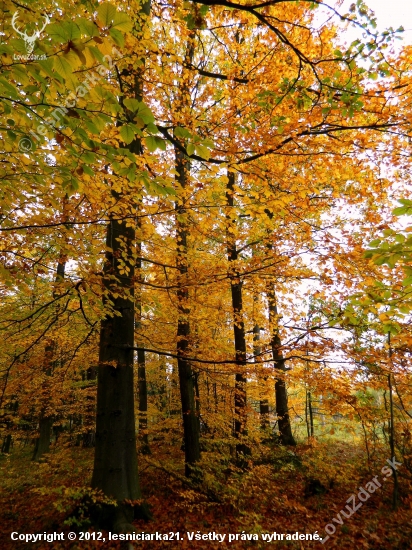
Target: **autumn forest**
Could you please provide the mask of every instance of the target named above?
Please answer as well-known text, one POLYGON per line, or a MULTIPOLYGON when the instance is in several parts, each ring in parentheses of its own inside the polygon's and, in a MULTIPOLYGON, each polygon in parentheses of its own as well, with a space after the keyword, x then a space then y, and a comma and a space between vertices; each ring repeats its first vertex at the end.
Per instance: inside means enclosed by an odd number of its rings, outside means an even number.
POLYGON ((412 47, 402 44, 402 27, 379 30, 373 11, 361 0, 347 8, 320 0, 65 0, 1 0, 0 43, 0 544, 3 549, 36 548, 275 548, 412 549, 412 95, 412 47))

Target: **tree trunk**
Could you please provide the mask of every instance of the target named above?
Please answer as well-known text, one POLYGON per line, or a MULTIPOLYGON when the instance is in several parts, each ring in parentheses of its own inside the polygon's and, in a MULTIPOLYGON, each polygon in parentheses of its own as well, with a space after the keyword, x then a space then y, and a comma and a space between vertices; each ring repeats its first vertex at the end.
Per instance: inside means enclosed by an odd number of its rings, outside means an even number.
MULTIPOLYGON (((314 437, 314 425, 313 416, 312 397, 310 387, 306 387, 306 393, 305 414, 307 429, 308 439, 314 437)), ((310 333, 309 331, 310 309, 309 311, 308 320, 307 327, 308 337, 310 333)), ((309 374, 309 362, 310 361, 306 360, 306 370, 309 374)), ((307 342, 306 349, 306 356, 309 357, 308 344, 307 342)))
MULTIPOLYGON (((389 400, 390 408, 389 438, 390 447, 391 455, 391 459, 395 459, 395 436, 394 413, 393 393, 392 374, 391 370, 388 375, 389 400)), ((398 502, 399 484, 397 471, 396 467, 392 467, 394 486, 393 485, 392 506, 393 510, 397 510, 398 502)), ((390 364, 390 368, 393 368, 392 354, 391 337, 390 331, 387 335, 388 341, 389 354, 390 364)))
MULTIPOLYGON (((190 362, 186 359, 190 346, 190 335, 191 331, 189 317, 190 310, 188 305, 189 293, 187 285, 188 273, 188 227, 186 209, 188 178, 190 167, 188 159, 179 149, 175 148, 175 159, 176 181, 180 191, 176 205, 176 264, 178 272, 177 306, 178 312, 177 341, 177 360, 181 401, 183 421, 185 461, 185 476, 197 477, 200 473, 195 467, 200 458, 200 439, 199 420, 196 408, 195 389, 195 375, 190 362)), ((184 67, 177 100, 177 112, 183 112, 190 108, 191 92, 189 83, 190 73, 184 67)), ((195 46, 194 42, 195 34, 193 28, 188 37, 185 55, 185 61, 187 68, 192 64, 195 46)))
POLYGON ((138 350, 138 377, 139 411, 139 436, 141 443, 140 453, 145 454, 151 454, 148 437, 147 429, 148 425, 147 418, 147 409, 148 405, 147 392, 146 369, 145 364, 145 354, 144 350, 138 350))
POLYGON ((271 346, 275 369, 280 372, 275 384, 276 410, 281 443, 285 445, 297 445, 293 436, 290 422, 287 397, 287 393, 284 376, 285 370, 285 362, 281 350, 281 342, 278 329, 278 316, 275 291, 273 285, 269 283, 267 293, 268 299, 269 323, 271 334, 271 346))
MULTIPOLYGON (((53 418, 48 410, 50 398, 49 392, 50 380, 47 380, 51 377, 53 369, 53 359, 55 352, 56 342, 52 341, 47 343, 45 350, 45 366, 44 370, 46 379, 43 385, 43 390, 45 397, 39 419, 39 433, 36 439, 32 460, 40 460, 44 454, 50 452, 51 436, 51 430, 53 423, 53 418)), ((55 283, 57 284, 63 281, 65 273, 66 260, 64 254, 60 253, 55 276, 55 283)), ((53 298, 58 298, 58 290, 55 288, 53 292, 53 298)), ((57 308, 56 313, 56 321, 59 313, 57 308)))
POLYGON ((190 328, 188 303, 189 293, 187 286, 187 275, 188 271, 187 258, 187 239, 188 233, 185 210, 185 202, 184 191, 187 186, 187 160, 179 150, 175 149, 175 160, 177 176, 177 180, 183 192, 182 200, 176 204, 176 238, 177 252, 178 286, 177 294, 178 312, 177 342, 178 368, 184 432, 185 467, 185 476, 193 476, 196 471, 194 467, 200 458, 200 444, 199 421, 196 409, 194 373, 190 362, 186 359, 189 349, 190 328))
MULTIPOLYGON (((114 313, 106 316, 101 323, 98 376, 95 455, 92 486, 118 502, 118 506, 111 511, 112 516, 108 526, 118 532, 127 531, 134 516, 133 506, 124 502, 141 500, 137 462, 134 405, 133 358, 135 313, 134 302, 134 261, 132 257, 132 248, 135 242, 135 229, 119 221, 111 221, 108 227, 106 260, 104 270, 104 283, 106 298, 113 302, 114 313), (126 273, 121 274, 118 260, 122 253, 129 259, 126 273), (119 283, 114 283, 113 276, 119 283)), ((108 518, 102 517, 102 524, 106 523, 108 518)))
POLYGON ((226 217, 228 222, 227 227, 227 252, 229 264, 228 274, 230 282, 232 303, 233 317, 235 352, 235 359, 237 366, 237 371, 235 375, 235 411, 234 434, 238 441, 236 448, 236 460, 238 465, 243 468, 247 466, 247 462, 246 457, 250 454, 250 450, 245 441, 247 434, 247 409, 246 382, 247 380, 245 372, 246 366, 246 340, 243 316, 242 282, 237 264, 238 258, 238 253, 236 243, 236 239, 232 228, 235 221, 233 210, 234 202, 234 194, 235 174, 232 172, 228 172, 228 180, 226 192, 226 196, 227 204, 229 208, 226 217))
POLYGON ((51 431, 53 423, 53 417, 43 417, 39 419, 39 434, 35 442, 35 446, 32 458, 32 460, 39 460, 42 456, 50 451, 51 435, 51 431))
POLYGON ((4 413, 5 419, 3 420, 6 430, 7 435, 5 435, 1 449, 1 452, 7 454, 9 453, 12 446, 13 441, 12 434, 7 432, 12 430, 15 423, 12 417, 15 417, 18 409, 19 404, 16 396, 14 402, 11 397, 10 401, 4 406, 5 415, 4 413))
POLYGON ((199 372, 195 372, 197 373, 194 373, 194 386, 195 390, 196 410, 196 414, 199 426, 199 430, 200 428, 200 401, 199 380, 199 372))
MULTIPOLYGON (((260 370, 258 375, 259 383, 259 389, 262 396, 259 403, 259 408, 261 429, 266 430, 269 425, 269 404, 266 393, 266 388, 267 378, 265 375, 261 375, 260 370)), ((261 352, 260 339, 260 328, 259 324, 255 321, 253 328, 253 351, 255 358, 255 363, 259 364, 259 357, 261 352)), ((254 305, 258 303, 258 297, 255 292, 253 299, 254 305)))
POLYGON ((308 437, 314 437, 314 430, 313 413, 312 400, 311 393, 308 389, 307 392, 307 412, 306 416, 307 420, 307 425, 308 437))
POLYGON ((86 372, 86 380, 92 382, 92 383, 85 388, 87 392, 86 400, 87 404, 86 407, 86 411, 84 421, 87 430, 83 433, 82 442, 82 446, 85 448, 90 448, 95 446, 96 435, 95 430, 94 422, 95 418, 95 406, 96 404, 95 393, 90 394, 91 388, 95 389, 95 383, 97 375, 97 369, 94 367, 89 367, 86 372))
POLYGON ((10 452, 11 442, 12 442, 12 438, 11 434, 7 434, 4 438, 1 451, 2 453, 7 454, 10 452))
MULTIPOLYGON (((151 454, 148 437, 147 428, 148 424, 147 419, 147 409, 148 405, 147 390, 146 372, 145 353, 145 349, 138 349, 137 355, 138 365, 138 395, 139 417, 139 437, 141 445, 139 450, 143 454, 151 454)), ((137 316, 136 327, 137 331, 142 331, 142 297, 141 290, 140 287, 138 291, 137 308, 137 316)), ((141 240, 138 239, 136 248, 138 257, 136 263, 136 267, 138 275, 138 283, 142 283, 142 276, 141 272, 142 268, 141 251, 141 240)), ((138 344, 144 347, 144 344, 141 338, 138 344)), ((138 222, 138 227, 140 230, 140 225, 138 222)))

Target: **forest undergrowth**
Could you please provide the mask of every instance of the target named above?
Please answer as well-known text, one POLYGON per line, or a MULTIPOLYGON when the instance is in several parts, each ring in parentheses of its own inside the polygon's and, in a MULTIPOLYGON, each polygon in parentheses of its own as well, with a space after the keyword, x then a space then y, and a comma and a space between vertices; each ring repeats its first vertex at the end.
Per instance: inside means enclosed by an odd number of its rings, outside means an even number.
MULTIPOLYGON (((269 547, 297 549, 323 548, 408 550, 412 546, 412 508, 411 481, 399 466, 400 502, 397 511, 392 511, 393 480, 389 477, 352 516, 340 525, 333 521, 350 496, 376 476, 381 479, 381 470, 388 457, 385 449, 378 449, 368 465, 363 449, 355 444, 331 439, 321 443, 314 441, 309 445, 298 445, 293 451, 283 447, 262 445, 256 449, 246 472, 238 470, 224 458, 205 452, 201 465, 202 475, 196 486, 185 478, 183 465, 179 470, 175 464, 183 464, 183 451, 154 441, 151 455, 140 455, 140 472, 143 494, 153 513, 152 521, 135 521, 136 533, 180 533, 180 541, 138 541, 135 548, 262 548, 269 547), (336 525, 336 531, 323 546, 320 541, 263 541, 261 535, 265 533, 317 533, 324 538, 326 524, 336 525), (226 534, 224 542, 208 540, 189 540, 187 533, 213 533, 226 534), (230 534, 258 534, 258 540, 227 540, 230 534)), ((125 548, 124 543, 108 540, 108 532, 101 531, 106 541, 68 542, 67 532, 98 532, 89 522, 86 501, 94 496, 87 485, 92 471, 93 450, 70 446, 62 448, 58 446, 39 463, 31 462, 31 451, 17 447, 8 455, 1 455, 0 500, 0 519, 2 527, 0 546, 3 550, 22 547, 85 550, 90 548, 115 549, 125 548), (11 532, 25 533, 64 532, 66 541, 28 543, 10 540, 11 532)))

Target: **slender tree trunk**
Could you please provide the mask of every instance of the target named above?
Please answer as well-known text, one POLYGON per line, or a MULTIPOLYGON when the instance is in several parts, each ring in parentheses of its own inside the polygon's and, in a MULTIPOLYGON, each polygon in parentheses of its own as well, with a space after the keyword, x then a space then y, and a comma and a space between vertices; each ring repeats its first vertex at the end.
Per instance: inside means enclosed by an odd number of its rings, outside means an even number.
POLYGON ((48 365, 45 372, 46 379, 43 385, 42 392, 43 390, 44 402, 39 418, 39 429, 37 437, 35 439, 35 443, 32 460, 36 461, 41 459, 44 455, 50 451, 51 437, 51 431, 53 423, 53 418, 47 410, 47 407, 50 402, 50 380, 47 378, 51 377, 52 371, 52 359, 54 351, 54 343, 46 345, 45 356, 48 365))
MULTIPOLYGON (((177 343, 177 359, 184 433, 185 469, 186 476, 199 476, 200 472, 194 467, 200 458, 200 434, 198 412, 196 407, 195 390, 195 374, 190 363, 186 358, 190 349, 191 331, 189 316, 189 293, 187 285, 188 277, 188 227, 186 210, 188 179, 190 167, 187 157, 175 147, 175 159, 176 179, 179 189, 178 198, 176 202, 176 264, 178 272, 177 306, 178 310, 177 343)), ((178 92, 177 103, 177 109, 182 113, 189 111, 191 102, 190 73, 184 67, 178 92)), ((195 45, 195 33, 193 29, 189 34, 185 55, 185 63, 188 68, 193 60, 195 45)))
POLYGON ((285 363, 281 350, 281 342, 278 329, 278 316, 275 291, 273 285, 269 282, 267 291, 269 316, 269 323, 271 334, 271 346, 275 369, 279 372, 275 385, 276 403, 276 410, 281 443, 285 445, 296 445, 292 432, 289 415, 287 395, 284 374, 286 370, 285 363))
POLYGON ((12 442, 12 438, 11 434, 7 434, 4 438, 1 450, 2 453, 7 454, 10 452, 11 442, 12 442))
POLYGON ((308 437, 314 437, 314 427, 313 414, 312 399, 310 390, 307 390, 307 405, 309 418, 308 431, 308 437))
MULTIPOLYGON (((388 377, 389 398, 390 412, 389 440, 390 446, 391 456, 391 460, 395 458, 395 435, 394 414, 393 391, 392 376, 392 372, 389 372, 388 377)), ((399 484, 397 471, 395 467, 392 468, 394 482, 393 491, 392 507, 395 511, 399 503, 398 502, 399 484)), ((390 332, 388 332, 388 343, 390 364, 390 368, 394 367, 393 366, 392 358, 392 354, 391 337, 390 332)))
POLYGON ((199 421, 196 409, 194 373, 190 362, 186 359, 189 349, 190 329, 188 301, 189 293, 187 286, 188 261, 187 256, 187 243, 188 231, 185 210, 185 190, 187 186, 187 160, 179 150, 175 149, 176 169, 177 174, 176 178, 182 191, 182 200, 176 204, 176 236, 177 252, 178 286, 177 294, 178 314, 177 341, 178 368, 184 432, 185 466, 186 477, 195 474, 194 465, 200 460, 200 444, 199 421))
POLYGON ((194 374, 194 384, 195 390, 196 410, 196 414, 199 425, 199 429, 200 427, 200 400, 199 379, 199 373, 197 372, 195 373, 194 374))
MULTIPOLYGON (((5 418, 4 423, 7 431, 11 431, 15 425, 14 419, 11 417, 15 417, 19 406, 19 403, 16 396, 15 400, 13 402, 12 397, 10 400, 4 407, 5 412, 4 413, 5 418)), ((12 434, 6 432, 1 449, 1 452, 6 454, 10 452, 10 448, 12 447, 13 439, 12 434)))
POLYGON ((86 387, 87 394, 86 398, 87 404, 84 419, 86 430, 83 434, 82 444, 84 448, 91 448, 95 446, 95 439, 96 435, 94 423, 96 413, 95 408, 96 404, 95 391, 91 394, 91 389, 95 390, 95 387, 97 375, 97 369, 94 367, 89 367, 86 372, 86 380, 92 383, 86 387))
MULTIPOLYGON (((262 430, 266 430, 269 425, 269 402, 266 394, 267 392, 266 383, 267 385, 267 377, 264 375, 259 375, 260 383, 260 392, 262 396, 259 402, 260 424, 262 430)), ((260 339, 260 328, 257 324, 253 327, 254 341, 254 355, 259 356, 261 352, 261 348, 258 343, 260 339)), ((254 362, 259 363, 258 358, 254 362)))
MULTIPOLYGON (((306 404, 305 413, 307 428, 308 438, 314 438, 314 422, 313 415, 312 396, 311 391, 309 385, 306 389, 306 404)), ((309 351, 308 347, 310 334, 310 325, 312 312, 311 307, 309 307, 306 330, 307 330, 306 351, 306 356, 309 357, 309 351)), ((309 361, 307 358, 306 363, 306 371, 309 376, 309 361)))
POLYGON ((308 440, 310 437, 310 430, 308 414, 308 392, 306 388, 305 390, 305 421, 307 429, 307 434, 308 440))
MULTIPOLYGON (((53 424, 53 417, 48 410, 48 406, 50 403, 50 380, 53 370, 53 359, 55 352, 56 342, 52 341, 47 343, 45 350, 45 381, 43 385, 44 402, 39 419, 39 433, 36 439, 32 460, 40 460, 42 456, 50 451, 51 437, 51 431, 53 424)), ((55 283, 57 284, 63 281, 65 273, 66 260, 61 253, 56 268, 55 283)), ((53 293, 54 298, 58 298, 58 291, 55 289, 53 293)), ((58 310, 56 310, 56 320, 58 317, 58 310)))
POLYGON ((146 367, 145 364, 145 351, 140 349, 138 352, 138 381, 139 403, 139 432, 141 444, 140 452, 144 454, 151 454, 149 443, 147 430, 148 426, 147 415, 148 400, 147 395, 146 367))
MULTIPOLYGON (((259 372, 259 386, 260 392, 262 396, 259 403, 260 420, 261 428, 262 430, 266 430, 269 425, 269 402, 266 393, 266 389, 267 377, 259 372)), ((261 352, 260 339, 260 328, 259 324, 255 321, 253 328, 253 349, 256 363, 259 364, 259 357, 261 352)), ((258 300, 257 294, 254 294, 253 300, 254 302, 254 307, 257 304, 258 300)))
POLYGON ((246 457, 250 454, 250 450, 245 441, 247 434, 247 405, 246 384, 247 380, 246 375, 246 342, 245 329, 243 317, 243 303, 242 288, 243 284, 237 263, 238 261, 238 254, 234 229, 234 196, 235 174, 232 172, 227 172, 228 180, 226 191, 226 200, 229 208, 226 216, 227 220, 227 252, 229 264, 228 274, 230 282, 233 316, 234 337, 235 349, 235 359, 237 366, 237 371, 235 375, 235 411, 234 434, 238 441, 236 448, 236 461, 240 467, 246 467, 247 463, 246 457))
MULTIPOLYGON (((147 416, 148 403, 147 392, 146 369, 145 356, 144 343, 140 337, 140 342, 137 343, 143 347, 137 351, 138 369, 138 395, 139 417, 139 438, 141 443, 140 452, 143 454, 151 454, 148 437, 147 429, 148 425, 147 416)), ((138 258, 136 262, 136 267, 138 275, 138 282, 139 286, 137 304, 137 318, 136 327, 137 331, 142 331, 142 295, 140 285, 142 281, 142 265, 141 254, 142 248, 140 239, 137 240, 137 252, 138 258)), ((140 231, 140 225, 138 222, 138 227, 140 231)))
POLYGON ((171 417, 180 416, 181 412, 181 405, 179 383, 179 378, 178 367, 175 365, 173 365, 172 370, 167 376, 168 399, 169 407, 169 416, 171 417))
POLYGON ((51 435, 51 430, 53 423, 53 417, 42 417, 39 421, 39 434, 37 438, 36 438, 34 451, 32 459, 35 460, 39 460, 42 456, 50 451, 51 435))

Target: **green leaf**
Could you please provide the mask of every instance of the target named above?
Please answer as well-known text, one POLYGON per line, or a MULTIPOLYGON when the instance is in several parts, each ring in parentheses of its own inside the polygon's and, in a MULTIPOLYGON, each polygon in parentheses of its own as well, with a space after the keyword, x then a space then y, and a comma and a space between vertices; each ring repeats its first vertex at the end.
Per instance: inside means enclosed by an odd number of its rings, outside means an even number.
POLYGON ((156 136, 149 136, 145 138, 145 143, 147 148, 150 152, 154 152, 158 147, 162 150, 166 150, 166 145, 165 141, 161 138, 156 136))
POLYGON ((195 145, 193 143, 189 143, 186 148, 187 154, 190 156, 194 154, 195 150, 195 145))
POLYGON ((129 144, 133 141, 135 134, 135 130, 132 125, 128 124, 122 126, 119 133, 124 143, 129 144))
POLYGON ((127 174, 127 178, 129 181, 134 182, 136 179, 136 167, 130 167, 130 168, 127 174))
MULTIPOLYGON (((6 91, 8 96, 18 101, 22 100, 18 93, 16 88, 4 78, 0 77, 0 86, 3 86, 6 91)), ((4 93, 1 95, 5 95, 4 93)))
POLYGON ((392 210, 392 214, 396 216, 399 216, 404 215, 409 213, 410 209, 408 207, 402 206, 404 207, 398 207, 392 210))
POLYGON ((86 126, 90 132, 95 135, 99 135, 100 133, 100 131, 95 125, 92 121, 87 120, 85 123, 86 126))
POLYGON ((82 167, 85 173, 90 176, 94 176, 94 171, 87 165, 82 165, 82 167))
POLYGON ((131 98, 126 98, 123 102, 124 106, 131 111, 137 115, 142 119, 145 124, 154 123, 155 119, 150 109, 144 102, 140 102, 135 99, 131 98))
POLYGON ((104 54, 95 46, 89 46, 88 48, 90 52, 97 61, 101 64, 104 62, 104 54))
POLYGON ((189 30, 193 30, 196 26, 196 22, 195 19, 191 13, 184 17, 184 19, 187 23, 187 27, 189 30))
POLYGON ((137 112, 138 116, 140 116, 146 124, 153 123, 154 123, 155 119, 155 118, 149 107, 143 102, 139 102, 139 107, 137 112))
POLYGON ((191 138, 192 136, 192 134, 185 128, 180 127, 176 127, 174 130, 174 135, 178 138, 186 139, 187 138, 191 138))
POLYGON ((388 266, 392 269, 395 267, 400 258, 400 255, 398 254, 392 254, 388 256, 386 262, 388 266))
POLYGON ((104 118, 101 114, 92 118, 92 121, 98 130, 101 131, 104 129, 107 123, 107 121, 105 117, 104 118))
MULTIPOLYGON (((31 94, 35 92, 38 92, 39 88, 38 85, 28 85, 30 86, 26 86, 24 89, 25 94, 31 94)), ((46 84, 46 81, 43 82, 46 84)))
POLYGON ((109 33, 115 43, 121 47, 125 46, 124 45, 124 37, 122 33, 118 30, 115 28, 110 28, 109 33))
POLYGON ((412 284, 412 276, 408 276, 410 277, 406 277, 402 282, 402 284, 404 287, 409 286, 412 284))
POLYGON ((72 70, 71 66, 67 60, 62 56, 57 56, 53 58, 53 60, 54 70, 61 76, 64 78, 70 78, 72 75, 72 70))
POLYGON ((91 37, 97 36, 99 35, 98 28, 93 22, 88 19, 81 17, 83 18, 77 19, 76 18, 76 22, 82 34, 86 36, 91 37))
POLYGON ((79 183, 77 179, 71 176, 70 180, 66 181, 62 184, 63 189, 64 189, 69 197, 75 193, 79 190, 79 183))
POLYGON ((379 265, 378 266, 382 265, 386 262, 386 258, 383 256, 378 256, 374 261, 375 265, 379 265))
POLYGON ((116 12, 116 14, 114 17, 113 21, 113 25, 115 28, 124 32, 128 32, 132 30, 133 28, 133 22, 132 22, 127 14, 123 12, 116 12))
POLYGON ((96 161, 96 154, 90 151, 86 151, 81 157, 83 161, 89 164, 90 164, 96 161))
POLYGON ((201 141, 202 144, 207 147, 212 148, 214 147, 214 142, 209 138, 207 138, 201 141))
POLYGON ((51 36, 54 42, 62 44, 68 42, 69 38, 69 36, 65 27, 60 24, 55 23, 50 25, 47 28, 47 32, 49 36, 51 36))
POLYGON ((206 147, 202 145, 198 144, 200 145, 196 145, 196 153, 202 158, 206 160, 209 160, 210 156, 210 150, 206 147))
POLYGON ((117 12, 115 6, 107 2, 100 4, 97 11, 99 19, 105 26, 105 27, 109 27, 116 16, 117 12))
POLYGON ((154 134, 158 133, 158 129, 156 125, 153 123, 148 123, 146 127, 147 131, 150 133, 154 134))
POLYGON ((5 44, 0 44, 0 55, 4 54, 3 53, 7 54, 11 54, 11 56, 14 52, 13 48, 12 47, 5 44))
POLYGON ((73 41, 81 38, 81 33, 79 28, 74 22, 70 21, 66 21, 62 23, 61 24, 63 30, 67 35, 69 40, 73 41))
POLYGON ((137 128, 142 129, 145 127, 145 124, 142 118, 138 116, 135 116, 133 120, 134 120, 134 124, 135 124, 137 128))
POLYGON ((395 241, 398 243, 404 243, 406 239, 404 235, 400 234, 397 234, 395 237, 395 241))
POLYGON ((127 98, 125 99, 124 99, 123 103, 127 109, 128 109, 134 113, 138 111, 140 104, 141 103, 137 100, 132 98, 127 98))
POLYGON ((374 248, 378 247, 381 242, 381 240, 380 239, 376 239, 372 241, 371 241, 368 246, 374 248))

